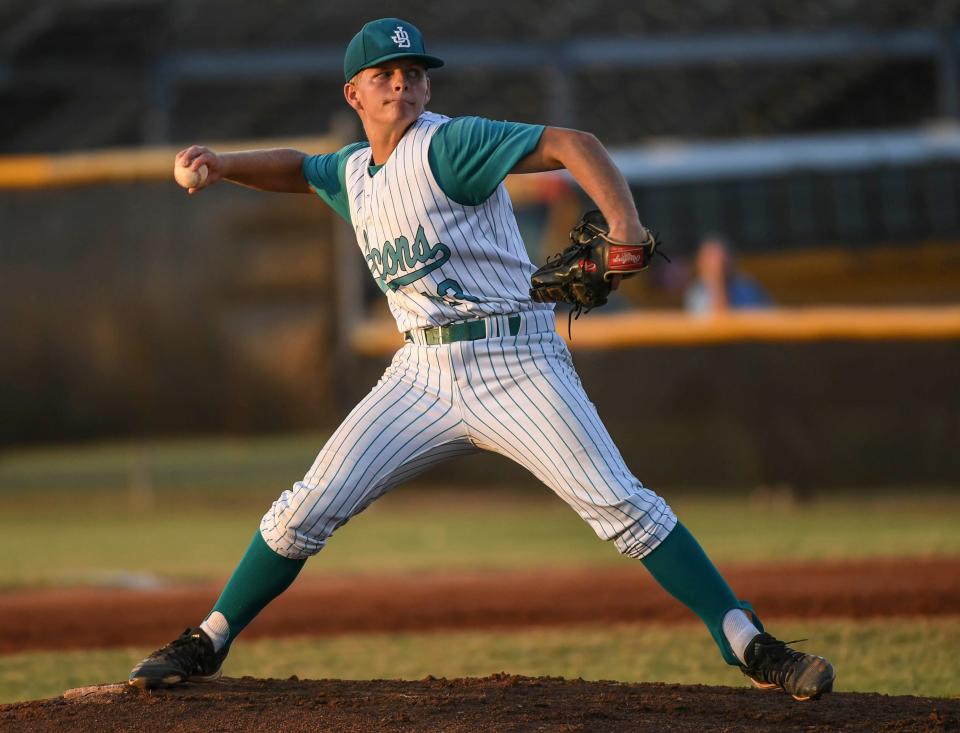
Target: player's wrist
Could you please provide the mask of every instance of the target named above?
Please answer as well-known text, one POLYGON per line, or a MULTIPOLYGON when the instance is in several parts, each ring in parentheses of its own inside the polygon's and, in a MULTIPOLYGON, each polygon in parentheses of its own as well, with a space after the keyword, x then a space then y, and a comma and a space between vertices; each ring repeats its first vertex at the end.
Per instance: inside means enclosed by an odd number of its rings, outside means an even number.
POLYGON ((647 236, 646 229, 638 223, 636 225, 616 227, 612 227, 606 236, 611 240, 620 243, 629 243, 633 244, 640 243, 646 240, 647 236))
POLYGON ((646 230, 640 222, 638 217, 635 214, 621 219, 616 219, 608 222, 609 228, 607 233, 607 237, 618 242, 635 243, 645 240, 646 230))
POLYGON ((216 160, 216 165, 220 173, 222 178, 228 179, 233 177, 236 172, 236 154, 230 153, 212 153, 216 160))

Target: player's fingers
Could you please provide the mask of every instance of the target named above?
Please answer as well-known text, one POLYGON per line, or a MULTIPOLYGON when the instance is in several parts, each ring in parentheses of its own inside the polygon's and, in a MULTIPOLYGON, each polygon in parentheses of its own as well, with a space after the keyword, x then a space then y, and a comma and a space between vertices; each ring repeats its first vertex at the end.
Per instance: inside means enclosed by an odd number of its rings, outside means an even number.
POLYGON ((204 165, 207 169, 208 176, 213 176, 213 180, 207 179, 211 183, 215 181, 219 176, 221 172, 221 161, 219 156, 212 151, 205 149, 203 153, 193 160, 190 166, 192 170, 197 171, 204 165))
POLYGON ((188 161, 192 159, 193 155, 195 155, 195 151, 197 146, 191 146, 187 148, 182 150, 177 153, 176 158, 177 162, 183 165, 186 165, 188 161))
POLYGON ((201 165, 210 165, 216 162, 218 157, 216 153, 208 148, 204 147, 199 147, 195 156, 191 158, 191 166, 196 170, 201 165))
POLYGON ((202 157, 204 154, 209 152, 209 150, 203 146, 193 145, 177 154, 177 159, 180 164, 187 167, 191 166, 198 157, 202 157))

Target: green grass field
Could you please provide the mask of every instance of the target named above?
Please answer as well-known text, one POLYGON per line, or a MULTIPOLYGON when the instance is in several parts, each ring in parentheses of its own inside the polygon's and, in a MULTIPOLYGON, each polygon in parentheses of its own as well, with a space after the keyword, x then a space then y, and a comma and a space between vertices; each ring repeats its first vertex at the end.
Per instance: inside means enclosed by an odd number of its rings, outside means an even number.
MULTIPOLYGON (((149 511, 108 504, 105 496, 81 495, 43 506, 22 497, 0 499, 0 588, 44 584, 110 584, 151 580, 191 580, 228 577, 274 496, 267 493, 261 501, 180 497, 149 511)), ((409 488, 389 496, 337 532, 322 553, 307 565, 306 574, 415 570, 500 569, 542 566, 604 565, 629 563, 609 544, 600 542, 580 519, 549 492, 516 494, 462 490, 453 495, 431 489, 427 494, 409 488)), ((853 557, 960 554, 960 500, 918 496, 909 503, 893 499, 829 498, 808 507, 771 509, 753 506, 748 500, 681 496, 671 503, 717 563, 853 557)))
MULTIPOLYGON (((307 469, 324 436, 309 435, 252 440, 214 440, 71 447, 0 453, 0 592, 40 585, 124 585, 227 577, 271 501, 307 469)), ((483 675, 499 671, 608 679, 741 684, 741 675, 718 664, 712 644, 700 627, 636 626, 622 628, 347 636, 309 640, 260 641, 238 644, 225 671, 231 675, 361 678, 483 675)), ((404 487, 387 496, 333 536, 326 550, 305 566, 307 575, 425 570, 499 569, 628 563, 547 490, 534 485, 513 489, 404 487)), ((922 490, 876 493, 839 492, 799 505, 753 501, 748 492, 672 492, 659 488, 718 563, 889 556, 960 555, 960 492, 922 490)), ((832 657, 841 671, 837 689, 947 696, 960 694, 960 625, 960 608, 956 618, 857 622, 831 620, 776 630, 782 637, 813 637, 811 648, 832 657)), ((0 655, 0 702, 56 695, 68 687, 120 679, 149 649, 0 655)))

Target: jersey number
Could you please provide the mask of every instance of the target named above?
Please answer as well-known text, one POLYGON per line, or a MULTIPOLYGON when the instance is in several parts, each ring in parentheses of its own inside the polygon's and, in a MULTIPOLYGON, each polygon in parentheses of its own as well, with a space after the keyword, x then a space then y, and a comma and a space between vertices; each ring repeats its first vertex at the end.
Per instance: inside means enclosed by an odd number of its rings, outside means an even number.
POLYGON ((480 302, 478 298, 464 293, 459 282, 451 278, 447 278, 438 284, 437 289, 438 296, 427 295, 428 298, 447 304, 458 305, 464 300, 477 303, 480 302))

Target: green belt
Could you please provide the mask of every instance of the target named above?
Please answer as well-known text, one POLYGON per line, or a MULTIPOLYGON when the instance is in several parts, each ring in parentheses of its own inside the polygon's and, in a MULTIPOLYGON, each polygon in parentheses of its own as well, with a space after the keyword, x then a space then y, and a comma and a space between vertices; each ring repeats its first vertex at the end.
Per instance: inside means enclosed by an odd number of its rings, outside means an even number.
MULTIPOLYGON (((487 324, 483 319, 459 322, 444 326, 419 329, 424 335, 424 340, 427 345, 439 345, 462 341, 469 341, 487 338, 487 324)), ((519 333, 521 318, 518 314, 509 317, 508 322, 510 335, 514 336, 519 333)), ((412 332, 407 330, 404 334, 406 340, 413 341, 412 332)))

